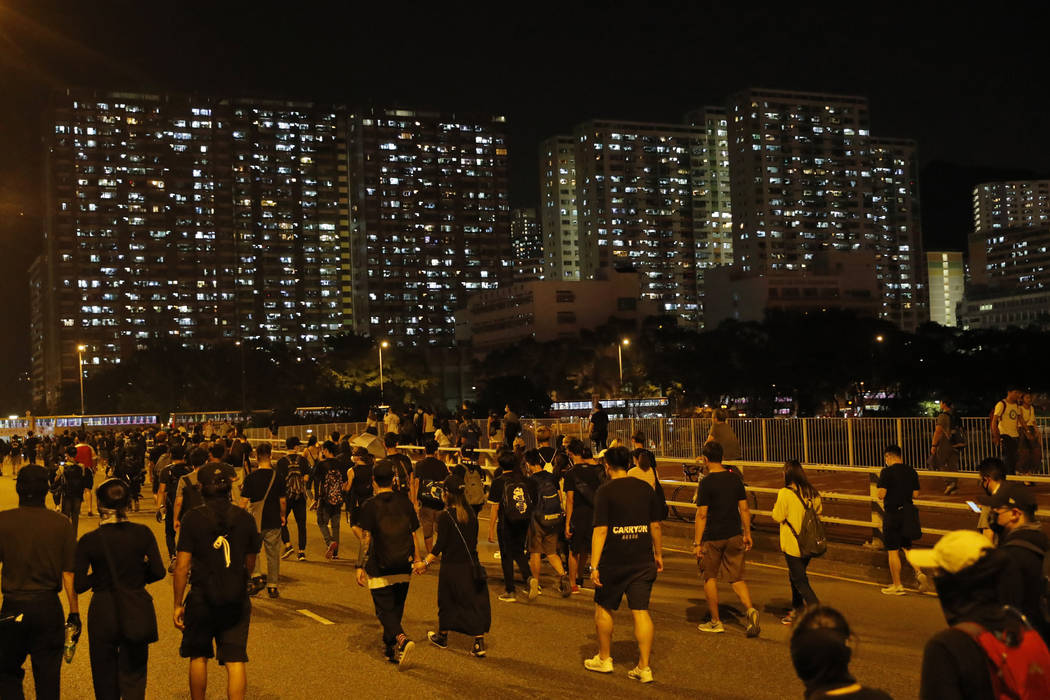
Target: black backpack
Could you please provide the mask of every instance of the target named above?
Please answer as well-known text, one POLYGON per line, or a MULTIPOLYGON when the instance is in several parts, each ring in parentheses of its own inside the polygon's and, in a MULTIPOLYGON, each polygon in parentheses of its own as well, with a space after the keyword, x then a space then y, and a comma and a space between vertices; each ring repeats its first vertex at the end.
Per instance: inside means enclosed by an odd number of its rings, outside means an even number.
MULTIPOLYGON (((226 606, 242 602, 247 596, 248 572, 243 561, 234 562, 232 558, 232 545, 228 540, 230 533, 230 518, 234 513, 235 506, 230 506, 226 517, 222 517, 206 504, 193 509, 206 519, 210 526, 210 537, 203 559, 206 563, 202 586, 205 598, 211 606, 226 606)), ((200 585, 195 580, 194 585, 200 585)))
POLYGON ((574 480, 574 489, 579 501, 578 505, 582 505, 593 510, 597 488, 601 485, 602 481, 601 476, 605 471, 593 465, 577 465, 572 469, 585 469, 589 471, 593 469, 597 471, 597 484, 592 483, 589 479, 580 478, 581 474, 577 474, 574 480))
POLYGON ((556 479, 546 471, 542 470, 532 475, 532 478, 537 485, 538 497, 538 506, 535 510, 535 519, 547 532, 556 532, 564 527, 564 513, 562 509, 560 495, 556 479))
POLYGON ((514 525, 527 522, 533 506, 532 497, 526 482, 520 479, 506 479, 503 486, 502 512, 508 523, 514 525))
POLYGON ((1016 538, 1003 543, 1002 546, 1019 548, 1028 550, 1042 557, 1042 574, 1040 588, 1040 609, 1043 618, 1043 622, 1050 623, 1050 550, 1043 550, 1036 545, 1025 540, 1016 538))
POLYGON ((389 497, 381 494, 379 498, 372 498, 376 505, 376 531, 372 533, 371 544, 372 553, 380 571, 390 571, 405 568, 414 557, 414 544, 410 516, 411 504, 404 502, 405 497, 398 494, 389 497))
POLYGON ((287 502, 297 501, 306 497, 306 490, 305 479, 302 472, 300 457, 296 454, 292 454, 288 456, 288 467, 285 488, 287 502))
MULTIPOLYGON (((182 478, 192 472, 192 468, 187 464, 183 462, 169 464, 167 481, 165 483, 166 487, 165 498, 168 506, 173 506, 177 494, 177 490, 179 482, 182 478)), ((184 492, 184 504, 186 497, 184 492)))
POLYGON ((181 478, 183 484, 182 493, 183 501, 181 511, 179 515, 180 520, 189 511, 203 506, 204 502, 199 482, 190 479, 192 472, 181 478))

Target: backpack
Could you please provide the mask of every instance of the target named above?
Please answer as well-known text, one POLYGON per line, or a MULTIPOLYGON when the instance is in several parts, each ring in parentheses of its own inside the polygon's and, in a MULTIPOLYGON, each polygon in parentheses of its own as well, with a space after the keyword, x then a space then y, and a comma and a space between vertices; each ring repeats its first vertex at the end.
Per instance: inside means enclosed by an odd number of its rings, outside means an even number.
POLYGON ((548 532, 555 532, 564 527, 564 517, 557 482, 552 475, 545 471, 540 471, 531 476, 537 487, 539 504, 534 513, 534 517, 541 527, 548 532))
POLYGON ((288 468, 285 487, 286 493, 286 500, 290 502, 299 500, 306 497, 306 492, 305 481, 300 464, 300 459, 298 455, 293 454, 288 456, 288 468))
POLYGON ((434 510, 442 510, 444 507, 444 485, 443 481, 436 480, 425 478, 420 478, 418 498, 421 505, 434 510))
POLYGON ((388 458, 394 466, 393 475, 392 490, 396 493, 407 495, 410 489, 410 478, 411 468, 405 466, 406 459, 403 455, 395 454, 388 458))
POLYGON ((1040 604, 1040 608, 1044 622, 1050 623, 1050 550, 1044 551, 1034 544, 1025 540, 1018 539, 1014 539, 1001 544, 1005 547, 1013 547, 1022 548, 1033 552, 1042 557, 1043 564, 1042 569, 1040 604))
POLYGON ((968 443, 966 432, 962 425, 961 420, 953 413, 949 413, 950 427, 948 438, 950 446, 956 450, 960 450, 966 447, 968 443))
POLYGON ((827 540, 825 526, 813 508, 811 503, 807 503, 798 493, 792 490, 804 507, 804 514, 800 529, 796 532, 788 519, 784 521, 797 539, 801 557, 821 557, 827 550, 827 540))
POLYGON ((481 429, 474 421, 470 421, 461 433, 461 439, 463 448, 477 449, 480 443, 481 429))
MULTIPOLYGON (((165 497, 168 505, 174 505, 179 481, 193 471, 192 468, 184 462, 180 462, 168 466, 168 478, 166 484, 167 488, 165 493, 165 497)), ((185 492, 184 495, 184 504, 186 497, 185 492)))
POLYGON ((467 503, 472 506, 479 506, 484 504, 486 497, 484 482, 481 472, 480 467, 464 465, 464 493, 467 503))
POLYGON ((338 466, 329 465, 325 473, 321 488, 321 499, 330 506, 341 506, 344 500, 342 489, 342 481, 338 466))
MULTIPOLYGON (((588 508, 593 510, 596 493, 597 489, 601 486, 602 480, 601 475, 604 474, 604 470, 599 470, 598 481, 597 486, 586 479, 578 478, 574 478, 576 496, 581 504, 588 508)), ((589 469, 594 465, 578 465, 574 469, 589 469)))
POLYGON ((183 501, 179 519, 189 511, 205 505, 199 483, 191 473, 180 478, 183 484, 182 493, 183 501))
POLYGON ((537 449, 542 459, 544 459, 543 470, 551 474, 555 474, 555 469, 553 462, 556 452, 553 448, 547 447, 537 449), (546 455, 549 451, 550 456, 546 455))
POLYGON ((1039 634, 1027 624, 1022 624, 1022 632, 1018 644, 1010 645, 1003 638, 1003 633, 990 631, 974 622, 962 622, 952 627, 969 635, 986 655, 995 700, 1032 700, 1050 697, 1050 652, 1039 634))
MULTIPOLYGON (((194 509, 205 517, 211 525, 211 540, 203 559, 207 562, 203 585, 205 599, 211 606, 226 606, 243 601, 247 596, 248 573, 242 561, 233 565, 230 554, 231 548, 228 538, 230 533, 230 524, 228 520, 219 518, 208 505, 201 505, 194 509)), ((236 507, 230 506, 231 511, 236 507)))
POLYGON ((509 524, 515 525, 526 522, 533 505, 531 495, 525 481, 518 479, 508 479, 504 481, 502 507, 503 516, 509 524))
POLYGON ((405 497, 398 495, 391 497, 381 497, 373 500, 376 506, 376 530, 371 538, 372 554, 381 572, 406 568, 414 556, 414 545, 411 521, 408 514, 412 505, 399 502, 405 497))

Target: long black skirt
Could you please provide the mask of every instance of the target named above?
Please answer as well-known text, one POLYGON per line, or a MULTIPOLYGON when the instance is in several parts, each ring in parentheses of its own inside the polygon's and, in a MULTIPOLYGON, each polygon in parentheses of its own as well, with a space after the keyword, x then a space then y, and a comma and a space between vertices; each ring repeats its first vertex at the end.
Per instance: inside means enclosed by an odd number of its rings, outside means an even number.
POLYGON ((487 582, 476 583, 474 579, 474 567, 470 562, 462 563, 442 563, 439 573, 438 590, 438 603, 439 629, 443 631, 453 631, 472 636, 478 636, 488 633, 491 623, 491 614, 489 594, 487 582))

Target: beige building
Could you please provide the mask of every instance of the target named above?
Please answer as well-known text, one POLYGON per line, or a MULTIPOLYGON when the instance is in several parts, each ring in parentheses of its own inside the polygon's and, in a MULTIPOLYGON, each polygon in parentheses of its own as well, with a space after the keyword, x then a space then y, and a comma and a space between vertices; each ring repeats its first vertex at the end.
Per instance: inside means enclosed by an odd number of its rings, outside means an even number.
POLYGON ((639 298, 638 274, 607 271, 598 279, 568 284, 564 281, 548 280, 520 283, 475 295, 468 299, 466 308, 456 314, 456 344, 470 342, 475 353, 481 354, 531 338, 539 342, 578 337, 581 330, 597 328, 613 319, 634 322, 637 326, 646 318, 660 313, 659 303, 639 298))
POLYGON ((576 158, 575 141, 572 136, 560 135, 545 140, 540 147, 540 185, 541 203, 539 215, 539 225, 543 236, 544 266, 544 278, 554 280, 580 281, 581 277, 580 268, 580 247, 576 198, 576 158))
POLYGON ((927 267, 927 275, 929 282, 929 302, 930 320, 941 325, 952 327, 958 325, 957 312, 958 304, 963 300, 965 278, 963 253, 954 251, 928 251, 926 255, 927 267))

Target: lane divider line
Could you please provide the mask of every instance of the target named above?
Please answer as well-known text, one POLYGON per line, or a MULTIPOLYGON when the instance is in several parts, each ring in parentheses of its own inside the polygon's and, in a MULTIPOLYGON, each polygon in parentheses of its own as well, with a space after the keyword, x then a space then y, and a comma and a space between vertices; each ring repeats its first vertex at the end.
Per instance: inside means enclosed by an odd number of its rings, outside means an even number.
POLYGON ((329 620, 314 613, 307 609, 298 609, 297 612, 320 623, 324 625, 334 625, 335 623, 329 620))

